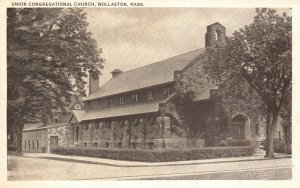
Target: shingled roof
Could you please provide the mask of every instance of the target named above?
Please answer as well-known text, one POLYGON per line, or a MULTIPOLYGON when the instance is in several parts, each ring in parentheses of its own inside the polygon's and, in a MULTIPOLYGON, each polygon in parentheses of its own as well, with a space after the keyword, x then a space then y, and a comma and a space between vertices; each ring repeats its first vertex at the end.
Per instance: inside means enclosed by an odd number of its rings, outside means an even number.
POLYGON ((116 94, 144 88, 174 81, 174 71, 183 69, 195 59, 200 55, 204 53, 205 48, 196 50, 161 61, 148 65, 138 68, 121 73, 117 76, 112 78, 97 90, 84 99, 83 100, 85 101, 103 97, 116 94))
MULTIPOLYGON (((93 110, 86 111, 82 118, 82 121, 89 120, 99 119, 115 117, 126 116, 139 114, 148 113, 158 112, 159 110, 159 105, 166 102, 176 95, 176 93, 171 94, 168 98, 163 98, 147 101, 146 101, 139 103, 134 103, 122 105, 118 105, 118 106, 93 110)), ((78 122, 80 122, 79 119, 78 122)))

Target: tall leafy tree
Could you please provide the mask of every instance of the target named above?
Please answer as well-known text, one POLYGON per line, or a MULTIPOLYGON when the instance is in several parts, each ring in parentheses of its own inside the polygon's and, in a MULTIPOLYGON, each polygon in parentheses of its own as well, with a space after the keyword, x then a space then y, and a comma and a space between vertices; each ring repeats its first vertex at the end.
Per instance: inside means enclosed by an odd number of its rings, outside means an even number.
POLYGON ((10 134, 14 135, 18 151, 20 151, 21 141, 21 131, 25 123, 41 121, 45 122, 49 121, 49 117, 52 109, 57 109, 64 110, 64 105, 63 98, 68 98, 73 94, 77 94, 86 95, 84 77, 87 77, 87 71, 92 70, 99 73, 102 68, 105 60, 100 57, 102 50, 98 48, 97 42, 88 31, 88 27, 87 16, 83 9, 73 8, 62 9, 58 8, 44 9, 46 8, 24 8, 20 9, 10 8, 7 12, 7 83, 8 87, 7 92, 7 129, 10 134))
POLYGON ((267 116, 267 144, 266 157, 274 159, 273 138, 277 123, 278 118, 282 109, 284 102, 291 91, 292 68, 292 17, 284 13, 280 15, 276 13, 276 10, 263 8, 264 9, 256 9, 256 14, 254 22, 235 32, 232 37, 228 38, 226 46, 216 45, 208 50, 208 54, 212 57, 212 62, 208 63, 209 68, 213 76, 222 86, 225 91, 232 86, 240 84, 245 81, 258 93, 265 105, 267 116))

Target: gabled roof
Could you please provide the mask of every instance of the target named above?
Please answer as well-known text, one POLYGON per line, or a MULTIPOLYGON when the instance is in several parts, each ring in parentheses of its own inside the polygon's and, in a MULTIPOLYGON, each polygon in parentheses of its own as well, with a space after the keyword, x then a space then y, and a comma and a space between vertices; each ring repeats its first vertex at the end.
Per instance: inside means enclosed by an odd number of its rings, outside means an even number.
POLYGON ((81 122, 83 119, 86 113, 86 111, 84 110, 73 110, 72 113, 73 111, 73 116, 76 118, 77 122, 81 122))
POLYGON ((23 131, 31 130, 43 127, 45 127, 44 123, 40 122, 36 122, 38 123, 32 123, 24 124, 23 129, 23 131))
POLYGON ((207 28, 213 25, 219 25, 225 29, 225 27, 221 24, 218 22, 216 22, 212 24, 207 26, 207 28))
POLYGON ((121 73, 117 76, 112 78, 97 90, 83 100, 85 101, 103 97, 116 94, 144 88, 171 82, 174 81, 174 71, 183 69, 200 55, 204 53, 205 48, 196 50, 161 61, 148 65, 128 71, 121 73))

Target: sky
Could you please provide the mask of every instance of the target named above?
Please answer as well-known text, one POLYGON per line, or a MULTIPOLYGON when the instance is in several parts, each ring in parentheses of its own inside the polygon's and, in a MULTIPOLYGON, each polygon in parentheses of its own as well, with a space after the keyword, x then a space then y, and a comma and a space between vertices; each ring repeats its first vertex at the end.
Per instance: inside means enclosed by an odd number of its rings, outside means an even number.
MULTIPOLYGON (((226 32, 227 36, 231 36, 234 32, 253 22, 255 15, 255 9, 209 8, 104 8, 86 8, 89 25, 89 31, 93 33, 93 37, 96 39, 99 46, 103 51, 102 58, 106 59, 100 80, 100 86, 111 78, 111 71, 115 69, 120 69, 126 71, 162 60, 191 51, 205 47, 205 40, 206 26, 218 22, 226 27, 226 32)), ((289 11, 285 9, 278 9, 278 12, 289 11)))

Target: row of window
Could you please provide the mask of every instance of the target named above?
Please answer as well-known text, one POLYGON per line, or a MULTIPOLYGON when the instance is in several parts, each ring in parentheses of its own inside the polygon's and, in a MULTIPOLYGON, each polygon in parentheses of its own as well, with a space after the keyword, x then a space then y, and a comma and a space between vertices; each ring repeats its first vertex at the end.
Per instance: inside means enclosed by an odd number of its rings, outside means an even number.
MULTIPOLYGON (((137 149, 137 142, 131 142, 131 148, 133 149, 137 149)), ((147 144, 149 148, 150 149, 154 149, 154 142, 151 142, 147 143, 147 144)), ((123 142, 118 142, 116 145, 117 148, 123 148, 122 143, 123 142)), ((109 142, 105 142, 105 147, 108 148, 109 148, 109 142)), ((98 147, 98 143, 93 143, 92 146, 94 147, 98 147)), ((83 143, 83 146, 86 147, 88 146, 87 143, 83 143)))
MULTIPOLYGON (((139 101, 139 97, 137 93, 133 93, 132 96, 132 98, 134 102, 138 102, 139 101)), ((148 92, 147 96, 148 100, 154 99, 153 98, 153 92, 152 90, 148 90, 148 92)), ((166 88, 163 93, 163 96, 169 96, 170 94, 170 89, 168 88, 166 88)), ((120 96, 119 99, 119 104, 125 104, 125 101, 124 96, 120 96)), ((102 108, 103 107, 102 100, 98 100, 98 108, 102 108)), ((108 106, 113 106, 113 101, 111 97, 108 101, 108 106)), ((91 108, 91 101, 89 101, 85 104, 87 104, 87 108, 91 108)))
MULTIPOLYGON (((112 125, 117 125, 121 128, 123 128, 123 127, 128 125, 129 123, 128 119, 123 121, 100 121, 94 124, 94 125, 91 123, 83 125, 82 128, 84 130, 93 130, 102 128, 111 129, 112 125)), ((138 119, 138 121, 134 122, 133 121, 133 126, 138 126, 144 123, 144 119, 142 118, 138 119)))
POLYGON ((28 140, 26 141, 25 139, 24 144, 24 149, 27 150, 34 150, 32 151, 37 150, 39 150, 39 142, 37 139, 35 143, 35 140, 28 140))

